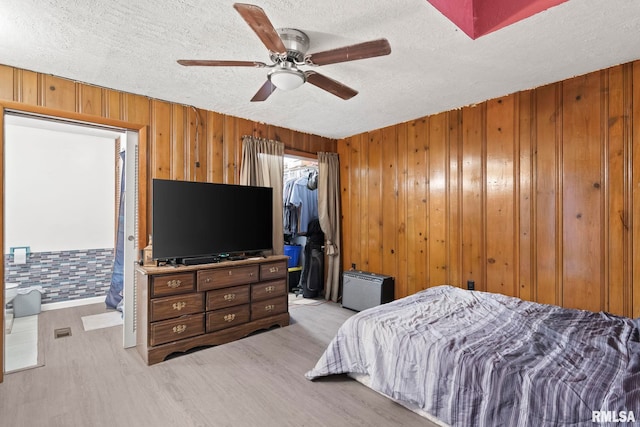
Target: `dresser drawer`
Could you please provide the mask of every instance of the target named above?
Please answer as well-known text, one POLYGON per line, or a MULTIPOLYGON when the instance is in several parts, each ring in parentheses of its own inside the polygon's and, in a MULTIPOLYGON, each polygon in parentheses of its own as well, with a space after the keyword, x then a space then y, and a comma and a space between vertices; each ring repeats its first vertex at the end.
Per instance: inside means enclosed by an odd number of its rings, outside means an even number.
POLYGON ((179 340, 189 337, 199 335, 204 333, 204 313, 199 314, 195 314, 153 323, 150 324, 149 339, 149 346, 155 346, 161 344, 179 340))
POLYGON ((194 273, 179 273, 175 274, 171 274, 155 276, 152 277, 151 291, 152 297, 165 296, 186 293, 195 291, 194 273))
POLYGON ((158 321, 189 314, 199 313, 204 311, 204 294, 200 293, 192 293, 194 294, 189 294, 166 297, 152 299, 150 303, 150 321, 158 321))
POLYGON ((286 278, 282 280, 278 280, 267 282, 263 282, 251 285, 251 300, 255 301, 272 298, 278 296, 287 294, 286 278))
POLYGON ((206 331, 209 332, 216 331, 248 322, 250 318, 250 308, 248 304, 212 311, 206 313, 206 331))
POLYGON ((288 306, 288 300, 287 296, 282 296, 280 297, 274 298, 262 301, 252 302, 251 307, 251 320, 255 320, 263 318, 277 314, 287 312, 288 306))
POLYGON ((210 291, 206 292, 206 310, 209 311, 249 303, 250 285, 246 285, 242 286, 239 286, 210 291))
POLYGON ((286 261, 282 262, 276 262, 264 264, 260 264, 260 280, 262 281, 280 278, 286 278, 288 270, 286 261))
POLYGON ((197 272, 197 285, 198 291, 202 291, 238 285, 253 283, 259 281, 259 268, 256 264, 247 266, 202 270, 197 272))

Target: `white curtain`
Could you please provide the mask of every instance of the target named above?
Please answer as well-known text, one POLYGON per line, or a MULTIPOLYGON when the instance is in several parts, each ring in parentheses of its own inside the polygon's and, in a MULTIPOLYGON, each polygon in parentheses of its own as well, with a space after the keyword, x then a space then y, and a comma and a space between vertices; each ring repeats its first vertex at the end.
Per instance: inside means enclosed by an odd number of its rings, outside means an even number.
POLYGON ((325 298, 337 302, 340 296, 340 251, 341 247, 340 212, 339 158, 337 153, 330 153, 318 152, 318 212, 320 225, 325 236, 325 252, 327 256, 327 278, 325 286, 325 298))
POLYGON ((243 139, 243 152, 240 173, 240 185, 247 185, 269 187, 273 188, 273 233, 272 237, 274 254, 284 254, 283 223, 283 194, 284 144, 280 142, 245 135, 243 139))

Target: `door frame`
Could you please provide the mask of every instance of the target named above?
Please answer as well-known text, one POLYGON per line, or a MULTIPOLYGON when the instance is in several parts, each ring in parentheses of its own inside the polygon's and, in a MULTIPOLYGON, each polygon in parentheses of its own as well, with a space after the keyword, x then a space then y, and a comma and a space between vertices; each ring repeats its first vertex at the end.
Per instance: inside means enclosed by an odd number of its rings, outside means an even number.
MULTIPOLYGON (((147 178, 147 125, 85 114, 64 111, 43 107, 8 101, 0 101, 0 151, 2 158, 0 162, 0 186, 3 190, 0 200, 0 248, 4 256, 4 162, 4 116, 7 111, 57 118, 65 121, 119 128, 126 131, 137 132, 138 138, 138 156, 137 181, 138 185, 137 216, 137 238, 136 247, 141 248, 146 246, 147 224, 147 206, 146 202, 148 193, 147 178)), ((4 313, 0 317, 0 369, 0 384, 4 379, 4 348, 5 334, 4 313)), ((0 307, 4 308, 4 261, 0 265, 0 307)), ((130 307, 135 306, 132 298, 126 305, 130 307)), ((134 316, 130 316, 132 321, 134 316)))

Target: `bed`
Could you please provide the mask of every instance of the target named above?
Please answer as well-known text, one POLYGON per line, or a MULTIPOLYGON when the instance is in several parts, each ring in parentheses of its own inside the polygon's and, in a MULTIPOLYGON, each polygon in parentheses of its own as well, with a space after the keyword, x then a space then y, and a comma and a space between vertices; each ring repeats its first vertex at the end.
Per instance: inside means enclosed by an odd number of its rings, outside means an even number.
POLYGON ((311 380, 334 374, 348 374, 386 396, 443 425, 458 426, 502 426, 515 427, 620 425, 615 419, 640 417, 640 320, 540 304, 492 293, 464 290, 450 286, 437 286, 396 301, 356 313, 343 324, 314 367, 305 376, 311 380), (611 419, 611 423, 593 424, 591 420, 600 415, 600 411, 606 411, 602 419, 611 419))

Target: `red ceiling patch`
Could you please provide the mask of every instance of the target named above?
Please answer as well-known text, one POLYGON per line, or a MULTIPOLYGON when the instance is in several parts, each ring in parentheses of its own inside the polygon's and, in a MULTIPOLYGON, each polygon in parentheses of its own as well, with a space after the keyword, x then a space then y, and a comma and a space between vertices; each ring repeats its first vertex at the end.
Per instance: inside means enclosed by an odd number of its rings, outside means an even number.
POLYGON ((562 3, 568 0, 427 0, 437 9, 469 36, 474 39, 514 23, 562 3))

